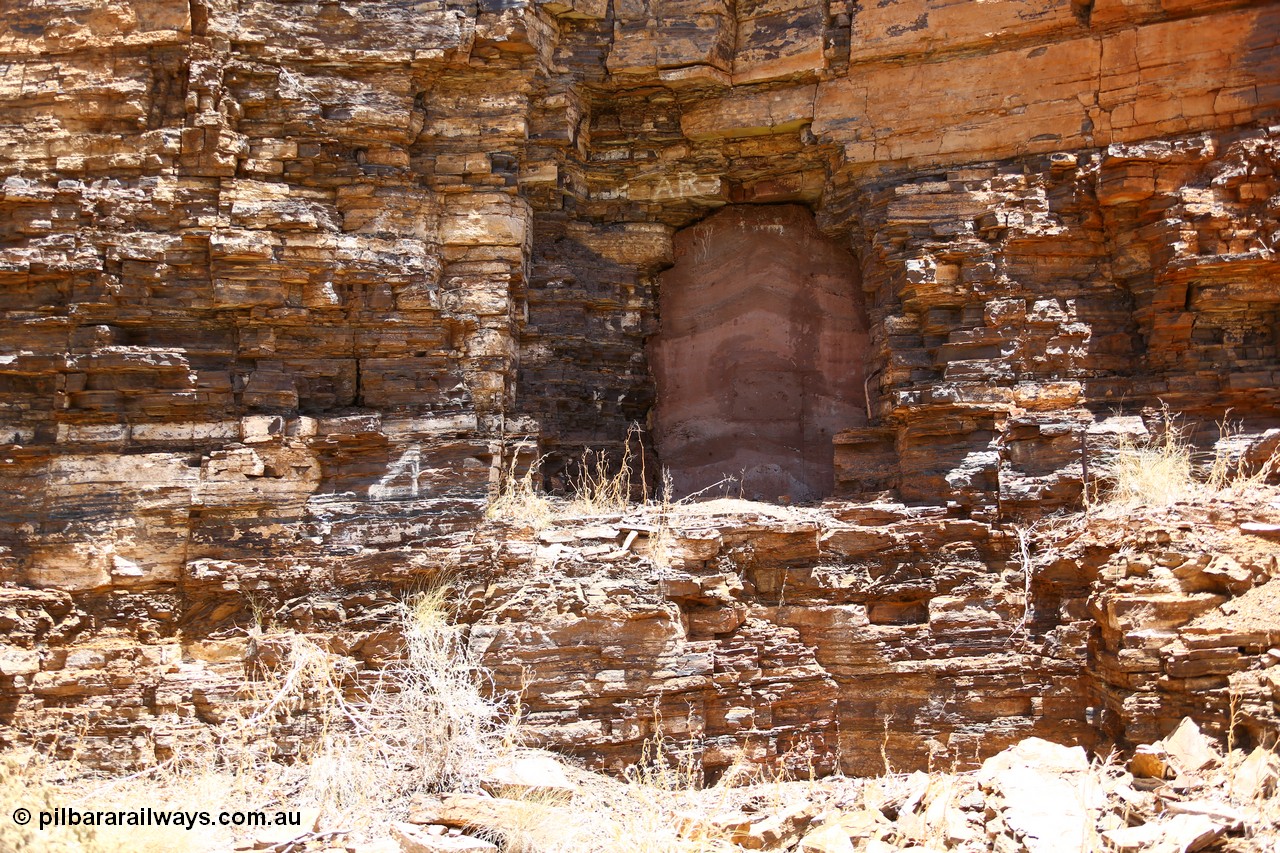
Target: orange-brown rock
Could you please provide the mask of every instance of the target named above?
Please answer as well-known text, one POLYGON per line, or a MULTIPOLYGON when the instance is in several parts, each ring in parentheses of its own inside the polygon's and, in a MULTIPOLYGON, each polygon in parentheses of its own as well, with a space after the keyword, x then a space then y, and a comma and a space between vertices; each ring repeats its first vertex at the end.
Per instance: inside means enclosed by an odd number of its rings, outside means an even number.
MULTIPOLYGON (((1162 404, 1196 422, 1200 447, 1223 441, 1256 470, 1278 443, 1277 244, 1280 228, 1280 2, 1142 0, 848 3, 552 0, 456 3, 111 0, 99 3, 13 1, 0 22, 0 626, 0 736, 7 745, 44 742, 110 768, 162 760, 230 714, 268 646, 248 648, 256 618, 323 639, 358 672, 395 652, 385 618, 397 596, 429 576, 458 576, 472 645, 503 687, 526 687, 530 723, 544 740, 614 767, 633 760, 654 729, 696 741, 713 773, 737 758, 862 773, 944 759, 968 765, 1029 733, 1074 742, 1156 740, 1191 713, 1212 733, 1258 738, 1276 727, 1273 506, 1193 508, 1186 522, 1105 528, 1068 549, 1023 554, 1016 526, 1077 505, 1107 452, 1162 427, 1162 404), (647 345, 681 329, 677 255, 718 222, 776 217, 779 259, 829 251, 851 257, 848 298, 800 353, 839 351, 817 437, 805 406, 781 409, 772 442, 799 436, 836 499, 793 516, 754 508, 688 522, 677 534, 542 542, 483 516, 512 455, 543 457, 541 486, 571 489, 583 446, 617 456, 635 423, 651 490, 664 463, 683 478, 692 464, 654 454, 665 399, 647 345), (1223 518, 1264 526, 1217 539, 1223 518), (1230 414, 1243 431, 1233 439, 1212 425, 1230 414)), ((662 369, 733 377, 772 326, 710 372, 698 350, 662 369)), ((802 370, 746 377, 767 400, 818 374, 802 370)), ((302 722, 278 744, 286 757, 306 733, 302 722)))
POLYGON ((866 424, 864 374, 868 345, 855 262, 850 254, 818 234, 808 213, 798 206, 760 208, 732 207, 677 235, 674 266, 660 277, 662 329, 651 341, 648 353, 658 398, 653 417, 657 452, 672 472, 675 497, 715 489, 719 483, 756 498, 803 501, 826 496, 834 490, 833 436, 841 429, 866 424))

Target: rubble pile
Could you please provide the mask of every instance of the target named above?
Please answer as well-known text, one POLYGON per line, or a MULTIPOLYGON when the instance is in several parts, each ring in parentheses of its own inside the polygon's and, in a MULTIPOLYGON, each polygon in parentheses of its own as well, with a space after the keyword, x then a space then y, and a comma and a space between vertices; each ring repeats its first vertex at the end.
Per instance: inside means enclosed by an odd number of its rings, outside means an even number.
MULTIPOLYGON (((1270 853, 1280 842, 1280 757, 1265 748, 1225 753, 1187 717, 1170 737, 1139 749, 1127 768, 1120 762, 1090 760, 1083 750, 1029 737, 986 760, 978 770, 960 773, 918 771, 869 779, 834 778, 805 782, 772 781, 737 787, 662 792, 654 807, 672 831, 663 849, 819 853, 1093 853, 1189 853, 1207 851, 1270 853)), ((599 798, 603 789, 624 800, 629 788, 543 757, 516 761, 485 778, 482 790, 417 797, 406 820, 393 823, 389 841, 343 847, 331 840, 300 838, 290 850, 351 850, 360 853, 459 853, 477 851, 608 849, 609 822, 618 818, 599 798), (560 827, 559 839, 536 835, 540 827, 560 827), (582 838, 591 838, 594 846, 574 846, 582 838)), ((633 838, 633 849, 646 849, 647 838, 633 838)), ((265 849, 247 842, 240 849, 265 849)))

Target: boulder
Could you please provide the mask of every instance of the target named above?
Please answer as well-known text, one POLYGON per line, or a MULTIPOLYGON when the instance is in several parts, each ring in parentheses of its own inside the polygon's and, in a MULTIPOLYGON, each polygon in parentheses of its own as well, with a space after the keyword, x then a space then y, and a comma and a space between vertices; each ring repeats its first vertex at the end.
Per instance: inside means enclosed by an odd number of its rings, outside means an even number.
POLYGON ((827 823, 806 833, 799 843, 798 849, 799 853, 854 853, 855 849, 849 835, 839 823, 827 823))
POLYGON ((542 798, 570 799, 579 789, 567 776, 563 766, 551 756, 544 754, 529 754, 509 757, 490 766, 480 783, 485 790, 497 796, 534 796, 542 798))
POLYGON ((987 760, 978 774, 979 783, 999 798, 992 806, 999 808, 1003 822, 1031 853, 1055 853, 1088 849, 1089 838, 1102 797, 1101 791, 1087 775, 1088 761, 1082 748, 1062 746, 1031 737, 987 760))
POLYGON ((1184 717, 1173 733, 1162 741, 1164 748, 1182 771, 1199 771, 1215 765, 1221 761, 1221 756, 1212 740, 1203 734, 1195 722, 1189 717, 1184 717))
MULTIPOLYGON (((461 834, 433 833, 413 824, 397 822, 391 825, 391 835, 399 842, 402 853, 497 853, 498 847, 493 843, 477 838, 461 834)), ((435 828, 443 830, 443 826, 435 828)))
POLYGON ((1156 779, 1162 779, 1169 778, 1173 773, 1169 763, 1169 755, 1160 744, 1138 746, 1129 762, 1129 770, 1136 777, 1156 779))
POLYGON ((1232 778, 1231 793, 1236 797, 1245 801, 1249 801, 1275 794, 1277 782, 1280 777, 1280 761, 1274 753, 1262 747, 1256 747, 1235 770, 1232 778))
POLYGON ((1223 834, 1225 828, 1206 816, 1188 815, 1176 815, 1169 820, 1149 823, 1138 826, 1106 831, 1101 836, 1119 853, 1190 853, 1202 849, 1223 834))

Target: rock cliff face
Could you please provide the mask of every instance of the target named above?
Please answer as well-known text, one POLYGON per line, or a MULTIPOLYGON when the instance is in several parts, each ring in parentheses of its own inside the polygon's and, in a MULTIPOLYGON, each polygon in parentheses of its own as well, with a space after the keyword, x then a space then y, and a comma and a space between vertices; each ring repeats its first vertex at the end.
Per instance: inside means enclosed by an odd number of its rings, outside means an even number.
POLYGON ((764 500, 810 500, 831 494, 834 484, 832 437, 840 430, 867 422, 863 369, 868 357, 868 336, 855 263, 849 252, 818 236, 810 215, 799 206, 739 206, 733 206, 676 235, 675 265, 659 278, 661 327, 648 348, 658 402, 653 415, 659 457, 672 474, 675 497, 716 491, 716 484, 731 481, 735 491, 764 500))
MULTIPOLYGON (((154 761, 229 712, 244 674, 255 610, 273 624, 325 636, 358 666, 376 666, 394 647, 381 616, 398 592, 444 571, 477 580, 466 610, 474 642, 508 685, 526 681, 532 721, 556 741, 608 762, 632 757, 660 715, 668 732, 702 737, 715 767, 737 748, 858 771, 879 768, 881 739, 895 766, 990 753, 1030 729, 1072 739, 1145 737, 1171 722, 1158 697, 1225 709, 1229 671, 1257 667, 1275 632, 1261 627, 1237 643, 1212 615, 1224 599, 1276 572, 1265 556, 1243 559, 1248 582, 1201 577, 1217 546, 1191 542, 1152 579, 1103 545, 1038 575, 1022 559, 1013 525, 1077 503, 1096 453, 1164 405, 1207 424, 1230 411, 1253 435, 1279 425, 1280 3, 1170 0, 901 0, 889 3, 723 0, 295 3, 267 0, 15 0, 0 23, 0 618, 0 722, 9 743, 60 731, 105 766, 154 761), (728 221, 776 217, 783 243, 807 246, 821 236, 861 267, 832 331, 837 404, 824 408, 833 502, 800 521, 736 514, 700 526, 664 580, 644 561, 620 570, 607 533, 571 572, 527 533, 478 525, 514 439, 536 438, 549 486, 564 487, 580 448, 618 449, 629 427, 682 404, 661 378, 731 381, 769 400, 796 392, 794 378, 683 356, 647 361, 698 309, 682 298, 680 249, 728 221)), ((1275 718, 1263 685, 1249 695, 1257 726, 1275 718)), ((799 436, 812 438, 796 421, 776 424, 781 444, 799 436)), ((1239 521, 1276 522, 1266 504, 1239 521)), ((676 478, 697 474, 671 450, 676 478)))

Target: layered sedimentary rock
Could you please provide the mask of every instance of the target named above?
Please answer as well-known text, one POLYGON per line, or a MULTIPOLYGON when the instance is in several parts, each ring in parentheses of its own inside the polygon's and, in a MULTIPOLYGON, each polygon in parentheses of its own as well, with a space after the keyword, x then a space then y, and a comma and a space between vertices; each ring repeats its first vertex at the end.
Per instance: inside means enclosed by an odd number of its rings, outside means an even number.
POLYGON ((676 498, 713 489, 722 482, 738 493, 769 500, 810 500, 831 494, 834 487, 832 438, 840 429, 865 425, 865 367, 869 345, 855 263, 849 252, 820 237, 804 208, 734 206, 677 235, 674 266, 660 277, 660 329, 648 350, 658 400, 653 415, 656 449, 671 474, 676 498))
MULTIPOLYGON (((1149 641, 1108 603, 1116 596, 1222 594, 1127 578, 1129 569, 1037 576, 1026 621, 1027 572, 1009 525, 1073 505, 1115 437, 1159 427, 1161 404, 1207 425, 1231 411, 1251 435, 1276 426, 1280 128, 1280 3, 1026 0, 972 4, 911 0, 891 4, 706 2, 318 3, 128 0, 92 4, 19 2, 0 21, 0 609, 8 635, 0 656, 0 715, 10 744, 62 726, 105 765, 152 761, 227 713, 242 680, 254 618, 327 638, 356 664, 376 666, 395 646, 384 619, 397 594, 421 578, 453 571, 498 585, 465 609, 507 683, 529 632, 551 638, 527 654, 537 684, 529 701, 550 739, 613 762, 633 757, 659 715, 727 751, 757 742, 769 756, 808 749, 817 765, 872 769, 867 738, 885 739, 895 766, 997 748, 1016 733, 1150 738, 1149 698, 1181 678, 1222 706, 1221 668, 1261 668, 1263 639, 1204 646, 1195 622, 1149 641), (566 566, 536 562, 537 542, 477 526, 514 441, 537 441, 548 486, 571 486, 581 448, 614 449, 664 405, 645 347, 687 319, 658 313, 679 245, 724 219, 761 217, 754 205, 807 206, 824 235, 858 260, 861 299, 846 307, 869 340, 830 446, 831 486, 844 501, 802 532, 709 524, 741 552, 733 570, 713 568, 720 546, 677 593, 595 586, 604 599, 576 605, 566 566), (764 565, 752 557, 795 535, 806 543, 764 565), (542 591, 558 613, 507 604, 542 591), (546 589, 519 574, 521 566, 550 574, 546 589), (1009 638, 1039 631, 1028 652, 1009 638), (672 696, 702 710, 675 713, 672 696)), ((1250 714, 1271 714, 1254 690, 1250 714)))

